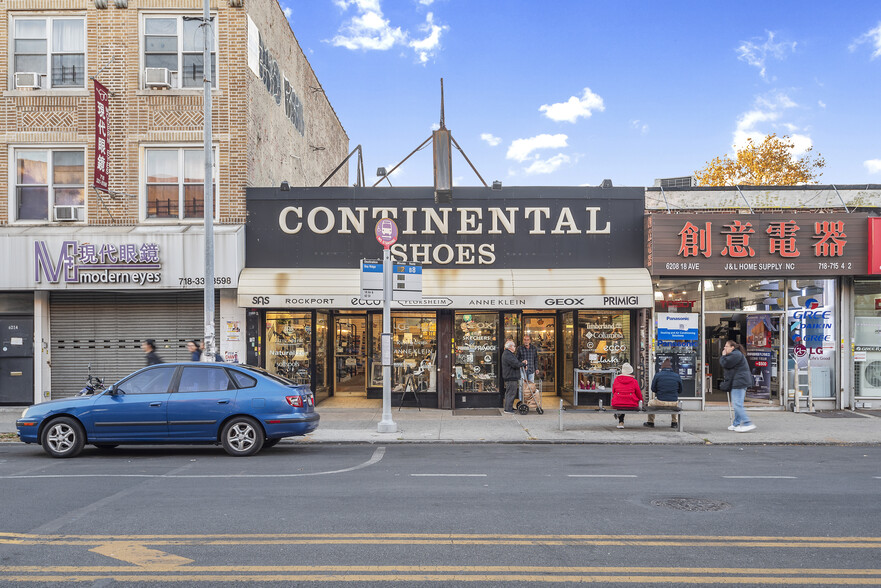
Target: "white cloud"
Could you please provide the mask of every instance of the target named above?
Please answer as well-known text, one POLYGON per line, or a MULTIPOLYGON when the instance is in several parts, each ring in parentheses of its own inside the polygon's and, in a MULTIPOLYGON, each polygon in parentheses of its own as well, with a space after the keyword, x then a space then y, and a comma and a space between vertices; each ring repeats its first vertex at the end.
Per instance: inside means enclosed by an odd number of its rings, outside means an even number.
POLYGON ((767 39, 763 42, 758 38, 748 41, 743 41, 737 49, 738 59, 758 68, 762 78, 766 78, 766 61, 770 58, 781 60, 785 59, 787 52, 794 52, 797 42, 786 43, 788 42, 774 42, 775 33, 771 31, 766 31, 767 35, 767 39))
POLYGON ((541 134, 534 137, 514 140, 509 147, 506 156, 507 159, 511 159, 519 162, 523 162, 527 160, 532 152, 538 150, 543 149, 560 148, 568 146, 567 142, 568 138, 566 134, 557 134, 553 135, 545 134, 541 134))
POLYGON ((881 159, 870 159, 872 160, 867 160, 862 163, 870 174, 881 173, 881 159))
POLYGON ((433 13, 428 12, 425 23, 418 27, 424 36, 418 39, 410 39, 410 33, 398 27, 393 27, 383 13, 379 0, 334 0, 335 4, 344 12, 352 8, 358 13, 341 26, 338 34, 329 41, 334 45, 352 50, 371 50, 386 51, 398 46, 404 46, 412 49, 420 63, 427 63, 436 53, 440 45, 441 34, 450 27, 436 24, 433 13))
POLYGON ((748 139, 752 139, 754 143, 761 143, 765 137, 779 128, 787 132, 795 145, 795 153, 801 153, 813 144, 807 135, 794 133, 801 128, 788 122, 778 122, 784 111, 799 106, 784 93, 776 93, 768 96, 756 97, 753 109, 744 113, 738 118, 735 130, 733 134, 732 146, 735 150, 744 147, 748 139))
POLYGON ((648 125, 643 123, 639 120, 631 120, 631 127, 639 132, 644 135, 648 133, 649 129, 648 125))
POLYGON ((585 87, 581 97, 572 96, 565 102, 548 105, 542 105, 539 110, 544 113, 549 118, 557 122, 564 121, 575 123, 579 117, 589 118, 594 111, 604 111, 603 99, 598 95, 592 92, 589 87, 585 87))
POLYGON ((798 156, 807 152, 812 146, 812 140, 809 136, 796 133, 794 133, 789 136, 790 141, 793 143, 793 147, 792 151, 793 155, 798 156))
POLYGON ((497 137, 490 133, 482 133, 479 138, 484 141, 490 145, 490 146, 494 147, 500 144, 501 140, 499 137, 497 137))
POLYGON ((438 123, 433 123, 431 126, 431 131, 435 131, 440 129, 440 124, 438 123))
POLYGON ((849 47, 850 52, 856 51, 859 46, 865 43, 868 43, 874 46, 874 50, 870 59, 881 57, 881 22, 875 28, 862 35, 853 41, 849 47))
POLYGON ((821 100, 818 101, 818 106, 825 109, 827 106, 825 102, 821 100))
POLYGON ((435 25, 433 13, 429 12, 426 16, 426 22, 418 28, 427 35, 422 39, 410 41, 408 45, 416 51, 420 63, 425 63, 433 56, 440 45, 440 39, 441 33, 449 28, 447 25, 435 25))
POLYGON ((568 164, 570 161, 570 156, 560 153, 545 160, 539 159, 535 159, 524 171, 527 175, 548 174, 555 172, 564 164, 568 164))
POLYGON ((435 0, 419 0, 419 3, 425 6, 430 6, 433 2, 435 0))
POLYGON ((293 11, 292 10, 290 7, 284 7, 283 11, 285 16, 285 17, 289 19, 291 16, 293 11))

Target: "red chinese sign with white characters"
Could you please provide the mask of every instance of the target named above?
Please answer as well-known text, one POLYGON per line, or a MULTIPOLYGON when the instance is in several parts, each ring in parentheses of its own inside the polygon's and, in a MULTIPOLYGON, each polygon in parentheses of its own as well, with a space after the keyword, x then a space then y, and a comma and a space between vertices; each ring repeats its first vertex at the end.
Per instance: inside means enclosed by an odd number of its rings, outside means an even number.
MULTIPOLYGON (((782 276, 864 275, 867 266, 868 218, 866 214, 837 214, 798 213, 748 214, 663 214, 657 213, 650 216, 648 235, 649 242, 648 255, 649 267, 653 275, 723 276, 727 275, 782 276)), ((877 248, 877 273, 881 273, 881 223, 878 223, 877 248)))
MULTIPOLYGON (((868 259, 868 274, 874 275, 881 274, 881 217, 872 217, 868 219, 869 244, 868 259)), ((876 309, 879 309, 877 303, 876 299, 876 309)))
POLYGON ((109 139, 108 135, 109 115, 109 91, 98 81, 94 79, 95 107, 95 143, 94 166, 94 179, 93 184, 95 188, 106 191, 109 189, 109 139))

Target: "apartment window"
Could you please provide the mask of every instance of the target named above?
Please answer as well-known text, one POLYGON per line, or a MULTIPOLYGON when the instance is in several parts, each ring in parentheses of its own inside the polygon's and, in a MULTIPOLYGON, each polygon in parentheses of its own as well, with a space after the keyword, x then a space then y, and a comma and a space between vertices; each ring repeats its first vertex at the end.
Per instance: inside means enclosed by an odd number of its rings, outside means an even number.
POLYGON ((13 60, 15 78, 13 87, 30 87, 31 79, 28 73, 37 74, 37 85, 42 89, 85 88, 85 19, 81 17, 19 17, 14 19, 13 60))
POLYGON ((59 220, 84 220, 85 192, 85 150, 16 149, 14 154, 15 170, 16 219, 52 221, 59 220))
MULTIPOLYGON (((151 219, 199 219, 204 217, 204 179, 205 173, 204 152, 202 148, 151 148, 146 150, 146 218, 151 219)), ((214 214, 217 219, 217 191, 215 177, 214 184, 214 214)), ((216 150, 214 156, 216 162, 216 150)))
MULTIPOLYGON (((177 15, 178 16, 150 16, 144 18, 144 68, 163 68, 170 72, 170 87, 175 88, 203 88, 204 69, 203 56, 203 34, 201 17, 177 15)), ((211 76, 212 86, 217 87, 216 71, 217 71, 215 18, 212 17, 209 38, 212 67, 211 76)), ((161 77, 151 77, 145 81, 148 87, 154 87, 157 82, 161 83, 161 77)))

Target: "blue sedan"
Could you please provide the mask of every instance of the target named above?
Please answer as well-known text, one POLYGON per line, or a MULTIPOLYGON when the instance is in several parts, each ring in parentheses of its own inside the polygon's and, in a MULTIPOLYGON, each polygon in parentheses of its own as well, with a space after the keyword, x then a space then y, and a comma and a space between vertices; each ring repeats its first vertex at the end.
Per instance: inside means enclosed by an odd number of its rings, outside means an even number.
POLYGON ((157 364, 137 371, 103 391, 37 404, 26 409, 16 424, 20 439, 26 443, 39 443, 50 456, 60 458, 75 457, 87 443, 106 449, 122 444, 147 443, 220 443, 231 456, 248 456, 278 443, 282 438, 304 435, 318 428, 319 416, 314 407, 314 397, 310 389, 251 366, 203 363, 157 364))

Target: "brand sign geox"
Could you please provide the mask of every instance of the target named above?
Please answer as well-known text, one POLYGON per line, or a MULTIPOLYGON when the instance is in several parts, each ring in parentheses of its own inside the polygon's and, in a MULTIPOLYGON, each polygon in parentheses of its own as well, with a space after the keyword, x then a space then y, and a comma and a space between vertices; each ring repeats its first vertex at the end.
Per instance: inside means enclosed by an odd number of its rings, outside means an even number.
POLYGON ((643 224, 643 191, 631 188, 505 188, 501 190, 455 187, 452 204, 436 205, 431 188, 305 188, 286 191, 264 188, 247 189, 248 222, 246 267, 356 268, 362 258, 379 250, 373 240, 373 228, 379 218, 395 219, 399 232, 397 242, 389 248, 394 262, 416 262, 428 268, 634 268, 643 266, 644 229, 643 224))
POLYGON ((41 283, 45 277, 47 282, 118 284, 139 284, 158 283, 161 279, 161 269, 159 245, 155 243, 113 245, 107 243, 100 245, 75 241, 63 241, 58 251, 51 251, 46 241, 39 240, 34 242, 34 282, 41 283))

